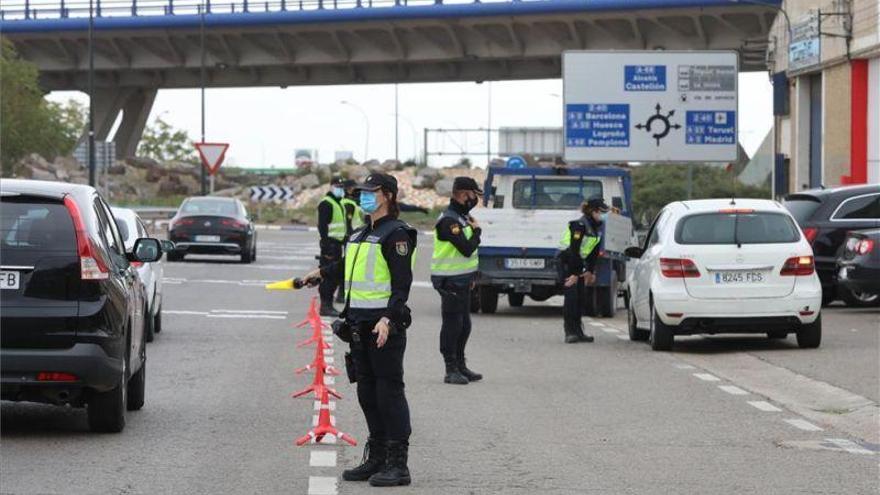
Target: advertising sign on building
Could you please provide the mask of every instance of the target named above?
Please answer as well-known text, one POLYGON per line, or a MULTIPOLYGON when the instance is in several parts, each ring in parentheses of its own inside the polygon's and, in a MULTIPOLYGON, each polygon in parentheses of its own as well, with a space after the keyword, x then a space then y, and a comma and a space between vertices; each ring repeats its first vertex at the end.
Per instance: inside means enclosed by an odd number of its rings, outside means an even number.
POLYGON ((820 22, 818 12, 810 12, 802 18, 802 20, 792 25, 792 38, 789 45, 789 70, 799 70, 819 64, 821 59, 820 22))
POLYGON ((317 161, 317 150, 311 149, 296 149, 294 155, 295 153, 295 165, 298 167, 306 167, 311 165, 317 161))
POLYGON ((570 162, 729 162, 737 159, 737 97, 738 55, 731 51, 568 51, 563 54, 564 116, 564 158, 570 162))

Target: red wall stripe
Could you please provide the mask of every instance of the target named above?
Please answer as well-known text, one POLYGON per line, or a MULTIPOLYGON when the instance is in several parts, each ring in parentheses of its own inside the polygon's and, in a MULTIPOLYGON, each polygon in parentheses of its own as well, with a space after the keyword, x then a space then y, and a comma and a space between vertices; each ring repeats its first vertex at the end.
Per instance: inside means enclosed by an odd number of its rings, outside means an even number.
POLYGON ((868 106, 868 59, 856 59, 851 61, 851 146, 850 173, 848 177, 842 177, 841 182, 845 184, 863 184, 867 182, 867 149, 868 145, 867 132, 868 106))

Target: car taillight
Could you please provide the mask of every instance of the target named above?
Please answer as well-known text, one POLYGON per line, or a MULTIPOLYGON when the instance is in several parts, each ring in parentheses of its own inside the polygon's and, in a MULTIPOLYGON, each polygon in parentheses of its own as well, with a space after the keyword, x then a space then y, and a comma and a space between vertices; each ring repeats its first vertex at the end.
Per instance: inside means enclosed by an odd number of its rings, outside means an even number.
POLYGON ((727 214, 745 214, 754 213, 755 211, 754 209, 742 208, 728 208, 726 209, 720 209, 718 213, 727 214))
POLYGON ((179 226, 184 226, 193 225, 195 221, 193 220, 195 219, 187 218, 179 218, 181 219, 174 220, 170 223, 170 227, 171 229, 175 228, 179 226))
POLYGON ((64 200, 64 204, 72 218, 75 230, 77 246, 77 252, 80 259, 81 275, 81 280, 103 280, 109 278, 109 271, 104 261, 100 256, 96 256, 98 250, 85 228, 81 213, 75 201, 69 196, 65 196, 64 200))
POLYGON ((693 261, 689 259, 667 258, 660 258, 660 269, 662 274, 668 278, 696 278, 700 277, 700 273, 693 261))
POLYGON ((857 242, 853 251, 860 255, 864 255, 872 252, 875 242, 871 239, 862 239, 857 242))
POLYGON ((234 219, 222 219, 221 222, 222 225, 237 228, 244 228, 245 224, 244 223, 234 219))
POLYGON ((137 261, 133 261, 129 263, 132 267, 137 268, 141 267, 143 264, 143 262, 137 261))
POLYGON ((39 372, 37 375, 37 381, 44 381, 67 382, 73 382, 79 379, 74 375, 69 373, 57 372, 39 372))
POLYGON ((786 260, 780 272, 780 275, 785 276, 804 276, 811 275, 815 272, 814 256, 794 256, 796 257, 791 257, 786 260))
POLYGON ((818 228, 814 227, 808 227, 802 230, 808 243, 812 244, 816 238, 818 234, 818 228))

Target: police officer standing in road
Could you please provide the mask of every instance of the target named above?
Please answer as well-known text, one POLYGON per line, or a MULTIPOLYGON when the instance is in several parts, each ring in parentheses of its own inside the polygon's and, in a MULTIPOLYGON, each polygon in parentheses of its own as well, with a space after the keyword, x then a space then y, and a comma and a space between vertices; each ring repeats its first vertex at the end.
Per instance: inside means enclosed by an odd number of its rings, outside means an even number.
POLYGON ((356 181, 349 179, 343 182, 343 185, 345 193, 344 197, 340 201, 343 206, 345 214, 347 235, 350 236, 353 231, 361 227, 364 223, 364 214, 358 203, 358 195, 356 189, 356 181))
POLYGON ((328 264, 305 276, 304 281, 320 278, 331 278, 343 270, 347 303, 342 315, 344 320, 334 325, 334 331, 350 336, 359 403, 365 416, 369 432, 364 458, 361 465, 343 472, 343 479, 350 481, 369 481, 372 486, 394 486, 410 484, 411 480, 407 464, 409 439, 411 432, 409 407, 404 393, 403 362, 406 345, 406 330, 411 322, 411 313, 406 305, 413 280, 412 266, 417 237, 417 231, 398 218, 399 210, 397 202, 398 187, 396 179, 391 175, 375 173, 368 176, 361 188, 360 205, 371 220, 352 234, 347 245, 344 266, 340 263, 328 264))
POLYGON ((474 178, 461 176, 454 179, 452 196, 449 206, 440 216, 435 226, 435 237, 431 268, 431 277, 434 288, 440 293, 442 321, 440 336, 440 349, 445 365, 445 383, 464 384, 482 379, 482 375, 466 368, 465 349, 471 330, 470 307, 470 295, 478 270, 478 247, 480 243, 481 230, 477 221, 470 215, 470 211, 477 205, 482 192, 474 178))
POLYGON ((566 343, 593 342, 593 336, 584 334, 582 321, 585 284, 595 284, 595 267, 603 220, 603 214, 609 210, 601 197, 592 197, 581 206, 582 217, 569 223, 563 234, 559 256, 559 272, 565 288, 564 295, 564 330, 566 343))
MULTIPOLYGON (((320 265, 325 265, 337 262, 343 258, 343 244, 346 237, 346 224, 344 208, 341 201, 344 196, 343 182, 341 178, 337 177, 331 180, 330 191, 322 198, 317 207, 318 217, 317 227, 320 238, 320 265)), ((335 277, 324 277, 319 288, 319 293, 321 301, 320 315, 334 317, 340 315, 333 306, 334 294, 341 281, 341 273, 335 277)))

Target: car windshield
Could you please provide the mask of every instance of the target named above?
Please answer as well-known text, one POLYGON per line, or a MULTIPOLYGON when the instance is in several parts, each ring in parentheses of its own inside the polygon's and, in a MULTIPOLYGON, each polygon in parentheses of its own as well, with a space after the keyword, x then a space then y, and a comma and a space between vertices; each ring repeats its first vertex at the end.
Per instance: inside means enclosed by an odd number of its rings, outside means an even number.
POLYGON ((792 198, 784 201, 783 204, 794 217, 799 224, 803 224, 810 219, 814 212, 818 209, 821 204, 821 202, 815 199, 801 198, 792 198))
POLYGON ((676 231, 676 242, 683 245, 730 244, 756 244, 789 243, 797 242, 800 238, 798 227, 791 221, 790 217, 784 214, 767 212, 734 213, 718 212, 691 215, 683 218, 679 221, 676 231))
POLYGON ((527 209, 559 209, 566 210, 577 209, 583 201, 595 196, 602 196, 602 182, 590 180, 571 180, 559 179, 545 180, 521 179, 514 182, 513 201, 514 208, 527 209))
POLYGON ((198 198, 188 200, 181 206, 181 214, 186 216, 199 215, 210 215, 234 217, 237 216, 238 210, 233 200, 223 200, 198 198))

